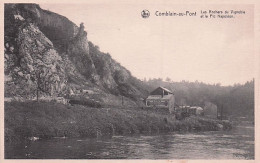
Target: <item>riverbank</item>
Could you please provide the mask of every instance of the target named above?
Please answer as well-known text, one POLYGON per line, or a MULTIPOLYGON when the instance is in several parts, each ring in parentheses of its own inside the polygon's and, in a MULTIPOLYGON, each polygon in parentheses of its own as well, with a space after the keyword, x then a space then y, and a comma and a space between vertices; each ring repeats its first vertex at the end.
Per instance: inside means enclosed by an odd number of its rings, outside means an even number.
POLYGON ((22 139, 28 139, 33 137, 42 139, 46 139, 56 137, 98 137, 116 135, 143 134, 148 133, 158 133, 178 131, 208 131, 227 130, 231 128, 231 124, 227 122, 199 117, 188 117, 183 120, 176 120, 172 115, 159 113, 152 110, 145 110, 138 108, 94 108, 78 105, 72 106, 51 102, 5 102, 5 142, 18 142, 22 139))

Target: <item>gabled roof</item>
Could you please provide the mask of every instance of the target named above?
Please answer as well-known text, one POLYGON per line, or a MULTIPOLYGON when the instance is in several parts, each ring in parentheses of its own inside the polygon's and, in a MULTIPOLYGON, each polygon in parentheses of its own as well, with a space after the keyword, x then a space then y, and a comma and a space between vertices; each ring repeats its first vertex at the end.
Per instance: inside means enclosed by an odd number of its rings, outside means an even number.
POLYGON ((173 94, 174 93, 170 91, 170 90, 160 86, 159 88, 160 88, 169 93, 173 94))
POLYGON ((171 91, 163 87, 159 87, 155 89, 149 94, 152 95, 162 95, 163 90, 165 92, 167 92, 167 94, 173 94, 171 91))

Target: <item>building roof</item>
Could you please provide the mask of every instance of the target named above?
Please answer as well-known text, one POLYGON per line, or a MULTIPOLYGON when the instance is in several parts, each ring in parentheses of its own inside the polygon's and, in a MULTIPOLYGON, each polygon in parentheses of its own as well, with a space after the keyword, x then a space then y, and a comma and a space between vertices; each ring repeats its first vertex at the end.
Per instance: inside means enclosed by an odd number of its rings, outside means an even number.
POLYGON ((159 88, 160 88, 169 93, 173 94, 174 93, 170 91, 170 90, 160 86, 159 88))
POLYGON ((163 87, 159 87, 157 88, 150 93, 150 95, 162 95, 173 94, 171 91, 163 87))
POLYGON ((189 108, 195 109, 202 110, 204 109, 198 106, 193 106, 189 108))

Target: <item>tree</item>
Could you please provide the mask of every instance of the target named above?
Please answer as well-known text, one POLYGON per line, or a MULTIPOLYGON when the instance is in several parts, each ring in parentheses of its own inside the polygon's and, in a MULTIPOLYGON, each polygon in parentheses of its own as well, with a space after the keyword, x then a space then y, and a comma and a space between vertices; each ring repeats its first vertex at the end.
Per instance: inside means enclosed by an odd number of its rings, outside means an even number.
POLYGON ((165 81, 167 82, 171 82, 171 79, 168 77, 166 77, 165 81))

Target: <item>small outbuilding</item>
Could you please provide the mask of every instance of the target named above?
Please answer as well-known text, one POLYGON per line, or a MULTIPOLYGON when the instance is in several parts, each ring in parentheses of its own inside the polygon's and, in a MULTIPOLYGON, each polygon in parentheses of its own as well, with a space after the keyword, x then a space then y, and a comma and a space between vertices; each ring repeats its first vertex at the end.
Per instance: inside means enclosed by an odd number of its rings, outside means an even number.
POLYGON ((171 114, 174 110, 175 98, 173 92, 163 87, 159 87, 152 91, 146 100, 146 106, 149 107, 157 108, 168 109, 171 114))
POLYGON ((203 115, 204 111, 203 108, 199 107, 196 107, 196 115, 203 115))
POLYGON ((174 111, 178 112, 187 113, 191 115, 203 115, 203 110, 204 112, 203 108, 202 108, 198 106, 180 106, 174 109, 176 110, 174 111))

